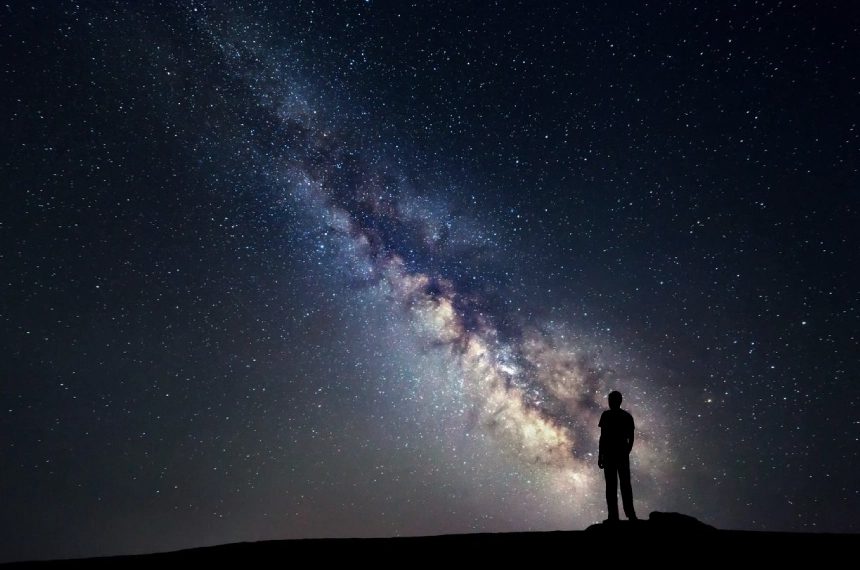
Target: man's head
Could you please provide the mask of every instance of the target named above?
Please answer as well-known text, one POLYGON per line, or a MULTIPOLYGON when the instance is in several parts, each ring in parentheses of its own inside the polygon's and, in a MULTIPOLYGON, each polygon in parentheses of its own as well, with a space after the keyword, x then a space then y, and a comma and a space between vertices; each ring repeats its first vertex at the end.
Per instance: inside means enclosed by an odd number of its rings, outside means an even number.
POLYGON ((617 391, 612 391, 608 396, 608 401, 610 409, 619 409, 622 402, 622 394, 617 391))

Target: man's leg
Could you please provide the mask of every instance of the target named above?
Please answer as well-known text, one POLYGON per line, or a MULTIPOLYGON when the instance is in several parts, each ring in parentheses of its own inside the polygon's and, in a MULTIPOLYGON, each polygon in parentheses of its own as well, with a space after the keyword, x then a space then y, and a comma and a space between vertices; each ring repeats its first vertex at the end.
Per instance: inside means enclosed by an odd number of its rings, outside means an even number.
POLYGON ((626 517, 631 520, 637 519, 633 504, 632 491, 630 476, 629 457, 626 456, 618 462, 618 467, 623 507, 626 517))
POLYGON ((619 520, 617 497, 617 465, 614 463, 604 463, 604 472, 606 483, 606 497, 608 513, 608 520, 619 520))

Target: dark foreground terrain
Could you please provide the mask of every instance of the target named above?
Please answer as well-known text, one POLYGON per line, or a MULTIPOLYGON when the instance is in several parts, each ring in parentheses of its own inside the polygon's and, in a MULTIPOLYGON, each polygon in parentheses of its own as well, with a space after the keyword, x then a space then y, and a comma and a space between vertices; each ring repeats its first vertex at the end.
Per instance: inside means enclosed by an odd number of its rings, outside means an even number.
POLYGON ((581 565, 585 563, 642 566, 696 567, 719 561, 750 565, 794 564, 801 561, 850 563, 860 543, 860 535, 842 534, 782 533, 718 530, 687 515, 653 512, 647 520, 597 524, 582 531, 570 531, 445 535, 437 536, 359 539, 310 539, 237 543, 162 553, 68 560, 19 562, 1 566, 8 568, 41 566, 58 567, 85 565, 126 567, 133 566, 145 567, 183 565, 248 565, 301 565, 329 562, 368 563, 389 565, 487 563, 508 563, 581 565))

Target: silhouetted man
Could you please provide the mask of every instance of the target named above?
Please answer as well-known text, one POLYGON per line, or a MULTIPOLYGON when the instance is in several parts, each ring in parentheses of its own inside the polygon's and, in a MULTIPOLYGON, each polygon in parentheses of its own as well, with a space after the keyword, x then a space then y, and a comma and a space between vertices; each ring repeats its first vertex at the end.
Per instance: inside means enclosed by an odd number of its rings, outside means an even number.
POLYGON ((617 499, 617 480, 620 479, 623 508, 626 516, 630 520, 637 520, 633 504, 629 462, 629 454, 632 448, 634 439, 634 423, 632 415, 620 408, 622 397, 621 392, 614 391, 609 394, 608 399, 610 409, 603 412, 599 422, 601 433, 599 443, 599 450, 598 467, 604 470, 606 485, 606 496, 608 511, 608 521, 615 521, 619 519, 617 499))

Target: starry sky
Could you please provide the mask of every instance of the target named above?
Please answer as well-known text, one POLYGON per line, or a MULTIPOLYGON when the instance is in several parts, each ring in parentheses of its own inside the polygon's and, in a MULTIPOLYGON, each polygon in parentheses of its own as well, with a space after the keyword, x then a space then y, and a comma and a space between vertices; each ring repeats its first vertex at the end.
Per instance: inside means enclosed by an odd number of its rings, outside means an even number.
POLYGON ((246 540, 578 529, 605 518, 602 472, 597 468, 598 419, 610 390, 620 390, 638 428, 631 460, 636 511, 681 511, 720 527, 754 530, 860 532, 858 337, 858 11, 849 4, 765 2, 726 3, 402 2, 84 2, 7 3, 0 7, 2 193, 0 197, 0 383, 0 560, 147 552, 246 540))

